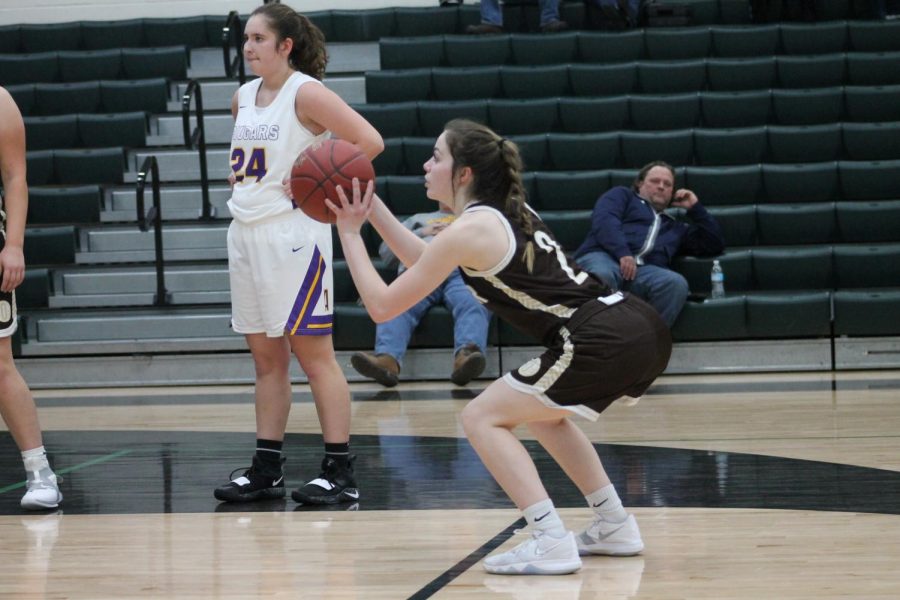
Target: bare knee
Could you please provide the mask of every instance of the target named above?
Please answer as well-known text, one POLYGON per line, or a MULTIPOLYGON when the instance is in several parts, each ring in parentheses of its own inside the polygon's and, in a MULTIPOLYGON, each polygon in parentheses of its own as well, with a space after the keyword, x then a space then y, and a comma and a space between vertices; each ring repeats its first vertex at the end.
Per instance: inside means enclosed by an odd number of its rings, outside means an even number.
POLYGON ((551 434, 559 429, 568 427, 570 423, 568 419, 561 417, 562 418, 550 420, 529 422, 527 426, 530 432, 536 437, 541 437, 541 434, 551 434))
POLYGON ((288 372, 290 356, 282 350, 281 352, 261 352, 253 354, 256 377, 258 378, 276 376, 282 375, 286 376, 288 372))

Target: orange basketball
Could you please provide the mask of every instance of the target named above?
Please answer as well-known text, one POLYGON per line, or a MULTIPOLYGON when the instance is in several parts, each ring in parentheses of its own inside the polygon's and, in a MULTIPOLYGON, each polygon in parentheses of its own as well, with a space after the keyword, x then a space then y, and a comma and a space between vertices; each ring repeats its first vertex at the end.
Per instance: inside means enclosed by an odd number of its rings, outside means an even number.
POLYGON ((374 168, 367 156, 351 143, 338 139, 328 139, 307 148, 299 155, 292 166, 290 182, 294 205, 310 217, 318 221, 331 224, 335 223, 335 214, 325 205, 325 198, 329 199, 336 204, 340 204, 335 186, 341 186, 350 198, 353 177, 360 179, 361 190, 365 190, 368 181, 374 179, 374 168))

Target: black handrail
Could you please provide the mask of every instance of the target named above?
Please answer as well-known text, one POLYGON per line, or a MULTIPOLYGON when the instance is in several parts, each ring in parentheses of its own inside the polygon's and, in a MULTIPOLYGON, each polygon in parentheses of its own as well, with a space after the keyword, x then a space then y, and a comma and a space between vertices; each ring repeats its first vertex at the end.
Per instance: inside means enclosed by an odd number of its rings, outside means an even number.
POLYGON ((243 85, 246 81, 245 69, 242 50, 243 40, 243 35, 240 17, 237 11, 231 11, 228 16, 222 32, 222 42, 223 56, 226 76, 230 79, 234 77, 237 69, 240 84, 243 85), (230 50, 233 44, 237 55, 232 60, 230 56, 230 50))
POLYGON ((184 142, 186 147, 190 150, 197 146, 199 155, 202 201, 200 215, 200 220, 212 220, 215 216, 215 209, 211 206, 209 196, 209 181, 207 164, 204 116, 202 100, 202 93, 200 84, 192 78, 189 82, 182 99, 182 115, 184 142), (191 133, 190 126, 190 105, 192 97, 196 98, 196 112, 197 128, 191 133))
POLYGON ((165 306, 171 303, 171 294, 166 290, 164 278, 164 267, 159 173, 157 161, 155 155, 151 155, 146 158, 141 166, 136 179, 136 199, 138 228, 143 232, 148 231, 148 224, 152 223, 154 230, 156 282, 156 292, 154 296, 154 306, 165 306), (153 205, 145 216, 144 205, 144 191, 148 170, 152 175, 153 205))

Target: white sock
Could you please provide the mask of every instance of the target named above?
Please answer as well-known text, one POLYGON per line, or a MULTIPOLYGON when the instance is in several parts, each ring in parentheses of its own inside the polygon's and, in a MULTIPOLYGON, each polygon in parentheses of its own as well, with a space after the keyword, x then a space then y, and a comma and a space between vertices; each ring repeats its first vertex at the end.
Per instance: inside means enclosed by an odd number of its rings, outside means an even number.
POLYGON ((625 521, 628 516, 616 491, 613 485, 610 484, 584 497, 595 514, 599 516, 604 520, 615 523, 620 523, 625 521))
POLYGON ((523 512, 527 522, 531 527, 555 538, 561 538, 565 536, 567 532, 551 500, 546 498, 546 500, 536 503, 524 509, 523 512))
POLYGON ((45 468, 49 468, 49 465, 43 445, 38 447, 21 452, 21 456, 23 460, 25 470, 28 472, 37 472, 45 468))

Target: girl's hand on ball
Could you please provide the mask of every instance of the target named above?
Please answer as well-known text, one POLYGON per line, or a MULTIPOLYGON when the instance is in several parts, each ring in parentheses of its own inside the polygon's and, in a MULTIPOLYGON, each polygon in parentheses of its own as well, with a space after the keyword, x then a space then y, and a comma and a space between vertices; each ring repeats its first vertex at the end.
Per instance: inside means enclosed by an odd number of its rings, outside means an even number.
POLYGON ((367 220, 372 208, 372 198, 374 194, 374 180, 368 180, 365 192, 361 191, 359 178, 352 178, 352 201, 341 186, 336 186, 339 201, 339 205, 334 203, 330 198, 325 200, 327 206, 336 216, 336 224, 340 233, 349 232, 358 232, 362 225, 367 220))

